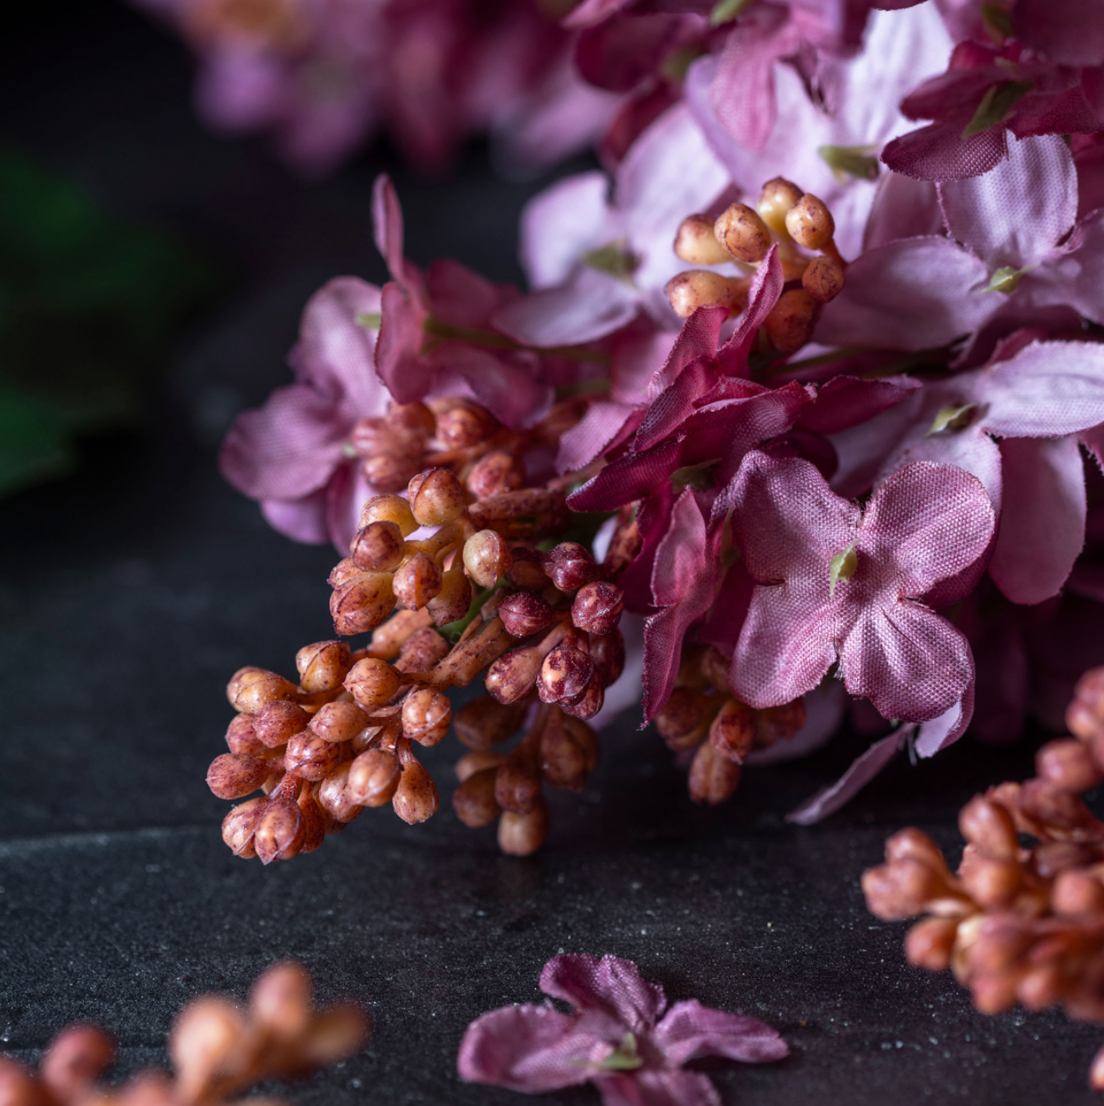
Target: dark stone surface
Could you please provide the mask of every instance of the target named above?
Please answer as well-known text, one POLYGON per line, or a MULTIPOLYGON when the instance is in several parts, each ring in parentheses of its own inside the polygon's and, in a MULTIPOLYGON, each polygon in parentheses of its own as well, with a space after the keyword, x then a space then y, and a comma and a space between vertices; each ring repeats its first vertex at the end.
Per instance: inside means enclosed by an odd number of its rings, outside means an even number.
MULTIPOLYGON (((202 990, 243 992, 263 965, 290 955, 308 964, 325 999, 344 994, 367 1002, 378 1026, 367 1050, 291 1093, 297 1103, 503 1104, 523 1101, 511 1093, 460 1085, 453 1074, 457 1044, 470 1019, 503 1003, 536 1000, 540 966, 559 950, 629 956, 672 997, 759 1015, 784 1032, 794 1056, 779 1065, 711 1067, 726 1103, 1090 1103, 1084 1075, 1103 1034, 1054 1014, 980 1017, 953 980, 908 969, 901 954, 902 926, 881 924, 865 912, 857 882, 890 831, 914 821, 956 849, 955 812, 967 796, 997 779, 1030 774, 1030 751, 959 747, 915 769, 900 763, 846 811, 812 830, 787 826, 782 815, 841 770, 857 749, 845 741, 797 765, 749 772, 734 804, 719 810, 694 809, 661 743, 627 719, 606 735, 604 763, 583 796, 556 795, 549 849, 527 861, 497 855, 490 831, 467 832, 447 808, 425 827, 405 827, 387 811, 370 812, 315 854, 268 868, 231 858, 217 832, 226 804, 209 795, 203 778, 230 714, 221 691, 229 672, 247 662, 289 671, 298 645, 326 636, 329 550, 296 546, 279 537, 216 474, 214 448, 231 414, 286 380, 281 364, 306 295, 340 270, 382 276, 369 239, 368 187, 383 158, 364 159, 321 187, 294 181, 258 146, 210 137, 190 116, 188 63, 179 47, 133 14, 105 3, 39 18, 3 46, 5 134, 87 188, 110 210, 173 231, 227 274, 224 292, 183 336, 148 432, 90 442, 78 475, 0 502, 0 661, 5 703, 0 751, 0 1046, 30 1058, 68 1021, 94 1018, 122 1041, 121 1072, 163 1059, 162 1039, 178 1006, 202 990)), ((494 277, 511 278, 515 215, 534 186, 496 183, 475 150, 447 186, 398 175, 416 260, 452 254, 494 277)), ((441 783, 448 779, 448 749, 426 758, 441 783)), ((547 1101, 594 1104, 598 1095, 584 1088, 547 1101)))

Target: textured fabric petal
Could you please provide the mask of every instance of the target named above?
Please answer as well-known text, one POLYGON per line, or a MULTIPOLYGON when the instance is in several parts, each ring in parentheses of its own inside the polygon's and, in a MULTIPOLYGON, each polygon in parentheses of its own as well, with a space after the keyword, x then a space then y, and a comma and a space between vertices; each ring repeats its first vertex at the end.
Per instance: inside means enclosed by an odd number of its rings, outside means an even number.
POLYGON ((505 302, 518 298, 520 294, 513 287, 495 284, 457 261, 442 259, 433 262, 424 273, 424 287, 435 320, 459 326, 487 327, 494 311, 505 302))
POLYGON ((474 398, 510 429, 520 429, 530 425, 545 414, 552 399, 552 388, 538 378, 538 365, 531 355, 520 355, 516 358, 497 357, 489 351, 458 343, 450 343, 444 348, 435 352, 433 359, 446 365, 449 373, 464 380, 470 388, 474 398))
POLYGON ((649 385, 648 396, 651 400, 675 383, 689 365, 701 359, 715 356, 721 329, 728 315, 727 309, 721 306, 709 306, 696 309, 684 322, 666 360, 649 385))
POLYGON ((985 489, 977 478, 957 466, 923 463, 906 464, 877 488, 864 513, 858 546, 880 562, 894 567, 894 589, 900 597, 919 597, 939 581, 954 576, 974 563, 986 551, 995 527, 994 511, 985 489))
POLYGON ((919 380, 905 376, 872 380, 846 375, 838 375, 817 388, 815 403, 804 408, 797 422, 802 428, 825 434, 836 433, 859 423, 863 423, 900 403, 922 386, 919 380))
POLYGON ((959 180, 990 172, 1007 156, 1007 140, 1003 127, 994 127, 966 139, 960 137, 967 118, 956 117, 952 121, 933 123, 895 139, 886 145, 881 160, 895 172, 922 180, 935 181, 959 180))
POLYGON ((806 723, 792 738, 778 741, 768 747, 752 751, 744 762, 750 765, 780 764, 807 756, 824 745, 839 733, 849 706, 852 701, 839 681, 829 677, 805 696, 807 715, 806 723))
POLYGON ((409 292, 415 292, 419 282, 417 271, 404 258, 404 233, 401 207, 392 182, 386 174, 380 174, 373 183, 372 206, 375 244, 385 261, 394 280, 398 282, 409 292))
POLYGON ((829 345, 858 345, 914 351, 942 346, 976 329, 1001 304, 984 291, 990 275, 984 263, 949 240, 938 238, 919 238, 895 242, 862 255, 848 268, 845 289, 825 308, 816 332, 816 341, 829 345))
POLYGON ((634 962, 608 955, 599 959, 587 954, 561 954, 554 957, 545 965, 540 978, 540 989, 545 995, 568 1002, 581 1014, 596 1012, 617 1020, 623 1028, 622 1032, 641 1032, 655 1025, 666 1006, 666 998, 662 986, 646 982, 634 962))
POLYGON ((567 504, 574 511, 602 511, 615 510, 655 492, 657 484, 667 483, 670 475, 678 465, 679 444, 669 440, 652 450, 624 455, 604 467, 597 475, 568 497, 567 504))
POLYGON ((894 759, 904 747, 911 727, 902 725, 892 733, 876 742, 855 760, 840 779, 823 789, 786 816, 787 821, 802 825, 815 824, 841 809, 894 759))
POLYGON ((729 340, 718 351, 717 361, 720 375, 730 377, 743 377, 748 375, 748 357, 761 327, 779 299, 784 283, 781 261, 778 255, 778 246, 774 245, 760 264, 748 288, 748 304, 729 340))
POLYGON ((868 698, 884 718, 921 723, 936 717, 957 703, 973 677, 972 657, 966 639, 950 623, 921 604, 905 599, 884 609, 866 610, 850 629, 840 647, 840 672, 849 693, 868 698))
POLYGON ((582 419, 561 437, 556 462, 557 472, 561 474, 581 469, 603 453, 619 435, 634 413, 634 408, 622 403, 611 401, 595 401, 590 405, 582 419))
POLYGON ((1038 304, 1069 305, 1090 320, 1104 325, 1104 212, 1095 212, 1075 227, 1074 232, 1064 250, 1054 255, 1036 270, 1025 275, 1020 287, 1020 294, 1038 304))
POLYGON ((707 539, 706 524, 692 491, 686 487, 675 502, 668 531, 658 548, 652 572, 652 593, 657 606, 671 606, 685 597, 702 568, 707 553, 707 539))
POLYGON ((600 170, 571 176, 543 191, 526 205, 520 220, 520 259, 532 290, 542 290, 562 283, 569 277, 585 251, 603 246, 609 214, 608 204, 609 180, 600 170))
POLYGON ((1013 14, 1016 37, 1057 64, 1079 67, 1098 66, 1104 63, 1104 24, 1101 20, 1099 6, 1092 0, 1018 0, 1013 14))
POLYGON ((757 1019, 704 1007, 696 999, 673 1004, 655 1031, 654 1039, 662 1050, 668 1066, 681 1066, 691 1060, 706 1056, 721 1056, 744 1062, 767 1062, 781 1059, 789 1054, 789 1049, 776 1030, 757 1019))
POLYGON ((292 385, 273 392, 262 408, 245 412, 235 420, 221 447, 219 461, 223 476, 244 495, 261 499, 297 499, 316 490, 325 484, 342 458, 342 447, 351 427, 339 418, 334 400, 305 385, 292 385))
POLYGON ((328 490, 324 487, 310 495, 294 500, 264 499, 260 504, 263 517, 274 530, 298 542, 309 544, 325 544, 330 541, 326 508, 328 490))
POLYGON ((971 721, 974 711, 976 681, 972 679, 960 699, 940 715, 918 726, 914 743, 914 747, 918 757, 927 758, 958 740, 965 732, 971 721))
POLYGON ((583 28, 595 25, 607 19, 629 5, 634 0, 582 0, 582 2, 572 9, 563 19, 563 26, 570 28, 583 28))
POLYGON ((949 233, 979 256, 992 271, 1005 266, 1020 269, 1038 264, 1068 233, 1077 215, 1077 176, 1072 156, 1064 140, 1055 134, 1011 142, 1008 159, 987 173, 939 185, 939 195, 949 233))
POLYGON ((406 403, 422 400, 428 392, 431 378, 431 369, 421 356, 424 335, 423 328, 426 313, 397 282, 387 282, 381 292, 381 324, 376 347, 376 365, 379 376, 396 401, 406 403))
POLYGON ((590 1052, 597 1042, 593 1036, 576 1032, 575 1019, 548 1006, 525 1005, 501 1008, 481 1016, 469 1026, 461 1042, 457 1062, 458 1074, 463 1081, 490 1084, 529 1094, 546 1092, 586 1082, 593 1072, 587 1065, 590 1052))
POLYGON ((326 516, 326 527, 330 540, 342 557, 347 555, 353 538, 360 528, 360 511, 362 506, 375 491, 368 483, 364 473, 364 466, 358 461, 347 461, 338 468, 326 488, 325 512, 326 516))
POLYGON ((601 1094, 603 1106, 721 1106, 721 1100, 712 1083, 704 1074, 698 1072, 641 1070, 630 1074, 614 1073, 597 1077, 594 1081, 601 1094))
POLYGON ((1050 440, 1006 439, 1000 443, 1004 486, 1016 490, 1005 497, 989 572, 1002 592, 1015 603, 1036 604, 1059 593, 1084 545, 1086 509, 1084 466, 1077 441, 1070 437, 1050 440))
POLYGON ((919 180, 890 171, 882 174, 863 237, 863 253, 901 239, 939 235, 944 230, 943 215, 939 205, 937 190, 933 182, 919 180))
POLYGON ((1037 342, 1029 345, 1011 358, 979 371, 975 395, 987 405, 981 419, 986 429, 997 435, 1019 437, 1058 436, 1085 430, 1104 421, 1104 345, 1090 342, 1037 342))

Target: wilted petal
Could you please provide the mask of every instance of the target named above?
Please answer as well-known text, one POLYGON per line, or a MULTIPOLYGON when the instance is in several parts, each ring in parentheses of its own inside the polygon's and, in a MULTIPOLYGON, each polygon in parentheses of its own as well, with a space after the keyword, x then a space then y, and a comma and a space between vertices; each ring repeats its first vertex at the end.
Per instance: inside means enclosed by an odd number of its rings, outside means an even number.
POLYGON ((1086 508, 1084 468, 1077 440, 1069 437, 1057 439, 1004 439, 1000 444, 1004 484, 1016 492, 1005 497, 996 543, 989 566, 990 575, 1008 598, 1019 604, 1036 604, 1059 593, 1084 545, 1086 508))
POLYGON ((698 1072, 644 1070, 628 1074, 615 1073, 598 1077, 594 1082, 601 1093, 603 1106, 721 1106, 720 1098, 708 1077, 698 1072))
POLYGON ((1000 306, 993 293, 985 293, 990 274, 984 263, 949 240, 935 237, 898 241, 863 254, 848 268, 845 289, 826 307, 816 331, 816 341, 829 345, 858 345, 914 351, 942 346, 976 329, 986 317, 1000 306))
POLYGON ((623 1026, 622 1032, 638 1032, 654 1026, 666 1006, 666 998, 662 987, 645 981, 633 961, 607 955, 599 959, 587 954, 562 954, 552 958, 544 967, 540 980, 540 989, 546 995, 569 1002, 580 1014, 596 1013, 607 1016, 623 1026))
POLYGON ((653 399, 677 381, 687 367, 697 361, 715 356, 721 329, 728 315, 727 309, 718 305, 697 308, 684 323, 661 369, 657 371, 649 386, 648 397, 653 399))
POLYGON ((757 1019, 704 1007, 695 999, 674 1004, 656 1029, 655 1040, 664 1053, 667 1065, 680 1066, 691 1060, 705 1056, 721 1056, 744 1062, 767 1062, 781 1059, 789 1054, 789 1049, 776 1030, 757 1019))
POLYGON ((490 1084, 529 1094, 541 1093, 585 1082, 593 1074, 587 1063, 591 1051, 598 1042, 593 1035, 576 1032, 576 1019, 547 1006, 526 1005, 501 1008, 481 1016, 469 1026, 461 1042, 457 1062, 458 1073, 464 1081, 490 1084))
POLYGON ((1064 140, 1056 134, 1011 141, 1008 159, 987 173, 939 185, 939 195, 948 228, 952 236, 976 253, 992 271, 1007 266, 1017 270, 1038 264, 1068 233, 1077 215, 1077 176, 1072 156, 1064 140))
POLYGON ((884 718, 915 722, 931 720, 957 703, 973 677, 972 659, 967 641, 955 627, 923 605, 906 599, 885 608, 865 610, 849 631, 840 648, 840 671, 848 692, 868 698, 884 718))

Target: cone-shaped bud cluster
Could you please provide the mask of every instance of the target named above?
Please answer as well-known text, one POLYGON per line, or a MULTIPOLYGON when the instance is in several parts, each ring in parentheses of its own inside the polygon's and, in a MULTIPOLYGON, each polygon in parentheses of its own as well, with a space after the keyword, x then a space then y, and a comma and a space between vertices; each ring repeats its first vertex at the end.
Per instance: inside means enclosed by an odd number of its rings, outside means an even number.
POLYGON ((422 466, 422 459, 434 434, 435 422, 432 412, 421 403, 402 405, 392 403, 386 416, 363 419, 356 423, 350 435, 350 447, 363 461, 364 474, 369 485, 383 492, 396 492, 402 490, 411 478, 422 466))

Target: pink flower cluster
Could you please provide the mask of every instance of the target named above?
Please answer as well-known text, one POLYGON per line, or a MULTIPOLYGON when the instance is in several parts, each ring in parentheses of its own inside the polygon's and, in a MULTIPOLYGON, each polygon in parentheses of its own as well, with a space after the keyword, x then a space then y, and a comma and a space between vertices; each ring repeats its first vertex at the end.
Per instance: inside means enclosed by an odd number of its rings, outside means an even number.
POLYGON ((807 820, 831 812, 909 741, 925 757, 957 739, 970 724, 991 740, 1015 737, 1029 712, 1055 723, 1079 673, 1104 659, 1101 465, 1104 461, 1104 35, 1091 7, 1074 0, 897 4, 898 12, 827 0, 745 4, 584 0, 567 17, 583 75, 623 97, 615 170, 572 176, 533 199, 521 221, 521 251, 530 291, 496 287, 451 261, 420 271, 403 257, 399 204, 386 180, 376 187, 376 237, 393 279, 380 290, 349 276, 331 282, 309 303, 292 363, 298 382, 239 419, 223 449, 224 472, 282 530, 301 540, 348 542, 372 485, 356 427, 397 403, 466 396, 514 433, 530 486, 557 477, 574 512, 633 511, 641 546, 621 578, 627 607, 644 615, 644 720, 663 712, 695 643, 720 649, 733 695, 756 711, 779 707, 812 692, 804 749, 835 730, 851 700, 853 721, 881 738, 840 783, 797 814, 807 820), (525 432, 569 397, 577 404, 552 456, 545 439, 527 449, 525 432))

